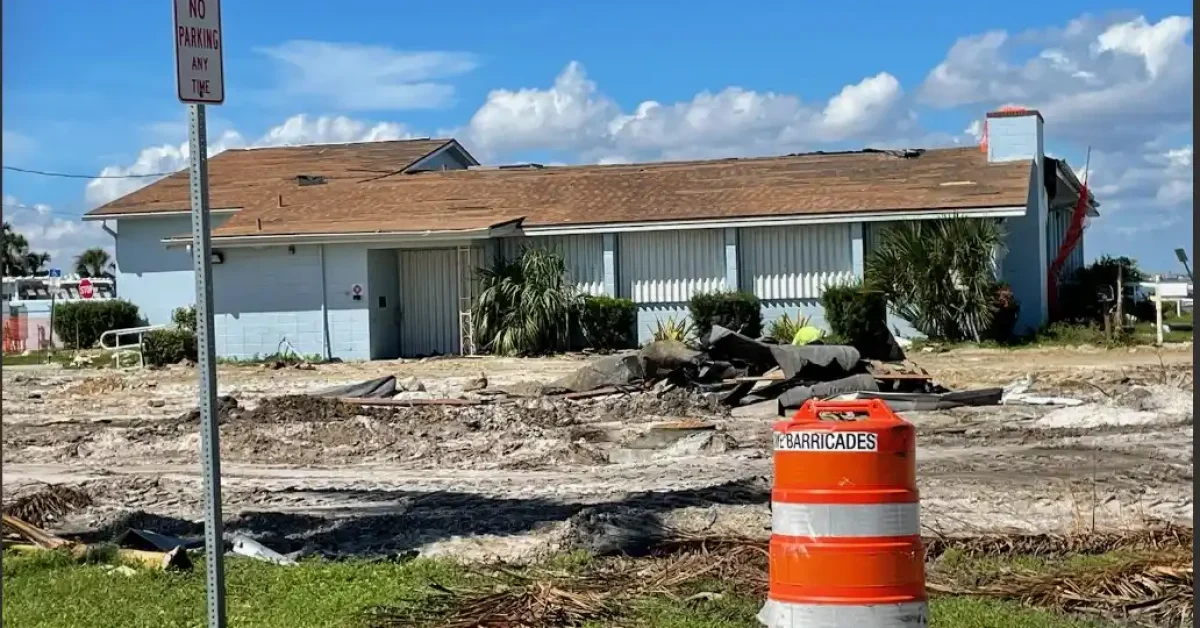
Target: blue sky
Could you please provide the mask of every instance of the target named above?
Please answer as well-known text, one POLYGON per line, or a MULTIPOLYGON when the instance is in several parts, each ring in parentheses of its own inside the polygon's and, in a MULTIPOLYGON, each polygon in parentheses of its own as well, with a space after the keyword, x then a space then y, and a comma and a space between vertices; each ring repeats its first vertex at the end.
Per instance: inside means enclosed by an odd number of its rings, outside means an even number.
MULTIPOLYGON (((1092 179, 1104 214, 1087 231, 1087 254, 1130 254, 1152 269, 1175 270, 1171 248, 1191 248, 1192 16, 1190 3, 1025 2, 985 3, 743 3, 679 1, 401 3, 369 0, 336 3, 296 0, 288 3, 226 2, 223 9, 227 104, 210 109, 210 143, 214 148, 452 134, 488 162, 527 159, 567 163, 749 155, 870 146, 931 146, 973 143, 972 126, 988 110, 1007 103, 1037 107, 1046 114, 1047 150, 1082 169, 1085 147, 1092 145, 1092 179)), ((13 0, 3 3, 3 117, 5 165, 69 173, 123 175, 175 170, 186 163, 184 109, 175 98, 170 1, 130 0, 119 3, 13 0)), ((52 178, 4 172, 5 217, 63 263, 81 247, 108 243, 104 234, 74 218, 99 203, 148 180, 52 178)))

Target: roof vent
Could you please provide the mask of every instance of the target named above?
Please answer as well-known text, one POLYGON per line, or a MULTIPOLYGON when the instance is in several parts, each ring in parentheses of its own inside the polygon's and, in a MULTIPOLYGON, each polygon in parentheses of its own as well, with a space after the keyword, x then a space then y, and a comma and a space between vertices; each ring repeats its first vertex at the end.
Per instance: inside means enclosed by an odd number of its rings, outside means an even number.
POLYGON ((326 183, 326 177, 318 175, 297 175, 296 177, 298 185, 302 186, 319 185, 326 183))
POLYGON ((515 164, 500 165, 499 169, 503 170, 522 169, 544 169, 543 165, 539 163, 519 163, 515 164))

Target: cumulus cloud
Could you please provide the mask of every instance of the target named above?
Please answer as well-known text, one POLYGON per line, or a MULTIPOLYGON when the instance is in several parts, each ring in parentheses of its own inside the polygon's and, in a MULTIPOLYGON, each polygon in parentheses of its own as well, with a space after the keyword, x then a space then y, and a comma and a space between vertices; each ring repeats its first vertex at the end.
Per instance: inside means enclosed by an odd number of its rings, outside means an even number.
POLYGON ((930 72, 917 92, 920 103, 936 108, 976 107, 990 108, 1007 103, 1019 103, 1041 110, 1057 137, 1110 150, 1159 139, 1164 133, 1190 130, 1192 111, 1192 18, 1174 15, 1152 24, 1142 17, 1127 20, 1080 18, 1059 29, 1029 31, 1012 36, 1002 30, 961 38, 950 49, 945 59, 930 72), (1024 52, 1031 46, 1042 49, 1034 54, 1024 52))
MULTIPOLYGON (((1102 217, 1089 230, 1088 241, 1092 251, 1130 251, 1131 235, 1141 239, 1155 237, 1183 246, 1178 234, 1191 234, 1192 204, 1192 96, 1193 84, 1192 17, 1170 16, 1153 23, 1142 16, 1083 16, 1060 27, 1012 33, 997 31, 960 38, 949 50, 944 60, 931 70, 916 93, 919 103, 936 109, 973 108, 980 111, 1015 102, 1041 111, 1045 117, 1048 141, 1069 144, 1078 152, 1093 146, 1090 181, 1101 204, 1102 217)), ((1171 246, 1165 246, 1166 253, 1144 261, 1159 268, 1169 267, 1171 246)), ((982 127, 973 123, 967 133, 980 134, 982 127)))
POLYGON ((795 95, 728 87, 718 92, 701 92, 688 101, 674 103, 642 102, 627 114, 589 78, 580 62, 569 63, 548 88, 499 89, 492 91, 464 129, 471 146, 486 157, 524 150, 568 150, 584 161, 620 162, 635 159, 665 159, 758 154, 800 149, 807 144, 869 138, 877 134, 891 122, 907 119, 912 115, 900 108, 903 92, 896 78, 884 72, 847 86, 823 105, 809 105, 795 95))
POLYGON ((50 267, 67 269, 71 268, 77 255, 88 248, 101 247, 112 253, 113 239, 95 223, 87 223, 80 221, 78 216, 55 211, 51 206, 39 203, 27 204, 12 195, 4 195, 3 200, 3 220, 11 224, 15 232, 26 236, 31 251, 49 253, 51 257, 50 267))
POLYGON ((278 64, 280 71, 280 82, 275 96, 293 103, 295 98, 310 98, 320 105, 348 111, 381 111, 440 108, 454 102, 455 88, 446 80, 473 71, 478 65, 478 59, 471 53, 438 51, 406 52, 383 46, 301 40, 294 40, 257 50, 278 64))
MULTIPOLYGON (((216 141, 210 141, 208 147, 209 156, 234 148, 255 148, 292 145, 382 141, 413 137, 404 126, 393 122, 369 123, 341 116, 311 118, 300 113, 270 129, 255 141, 249 142, 236 130, 225 131, 216 141)), ((88 182, 84 195, 89 206, 101 205, 130 193, 188 165, 189 145, 184 142, 179 144, 164 144, 143 149, 132 164, 107 166, 100 171, 99 177, 88 182)))

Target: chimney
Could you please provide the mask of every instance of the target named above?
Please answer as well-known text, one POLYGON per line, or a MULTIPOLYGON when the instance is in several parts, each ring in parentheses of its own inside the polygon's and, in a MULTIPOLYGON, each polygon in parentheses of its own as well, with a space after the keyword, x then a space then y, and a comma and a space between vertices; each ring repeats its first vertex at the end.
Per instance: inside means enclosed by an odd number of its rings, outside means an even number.
POLYGON ((1044 121, 1039 111, 1006 105, 999 110, 987 113, 986 117, 982 142, 987 154, 989 162, 1001 162, 1036 159, 1040 168, 1044 154, 1044 121))

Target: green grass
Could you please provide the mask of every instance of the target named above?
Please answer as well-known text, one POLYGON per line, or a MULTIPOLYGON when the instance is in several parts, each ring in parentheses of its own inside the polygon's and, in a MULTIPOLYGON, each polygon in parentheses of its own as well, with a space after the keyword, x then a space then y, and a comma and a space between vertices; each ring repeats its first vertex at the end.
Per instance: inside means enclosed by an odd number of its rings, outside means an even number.
MULTIPOLYGON (((198 628, 204 625, 204 574, 202 561, 190 573, 166 573, 140 568, 134 575, 124 575, 107 564, 75 564, 66 556, 53 553, 22 555, 6 553, 3 561, 5 626, 28 628, 198 628)), ((435 582, 452 587, 469 583, 476 577, 450 562, 419 559, 404 563, 389 563, 306 561, 295 567, 281 567, 247 559, 227 560, 227 607, 230 625, 242 628, 363 628, 368 625, 362 612, 376 605, 420 606, 430 590, 426 585, 435 582)), ((751 628, 763 600, 737 595, 719 582, 700 582, 690 585, 678 599, 647 597, 630 604, 619 625, 652 628, 751 628), (688 592, 717 592, 716 599, 686 600, 688 592)), ((932 625, 959 628, 1083 628, 1098 624, 1000 601, 940 597, 931 602, 932 625)), ((568 572, 586 567, 589 557, 573 554, 552 559, 550 565, 568 572)), ((601 628, 615 624, 594 621, 588 628, 601 628)))

